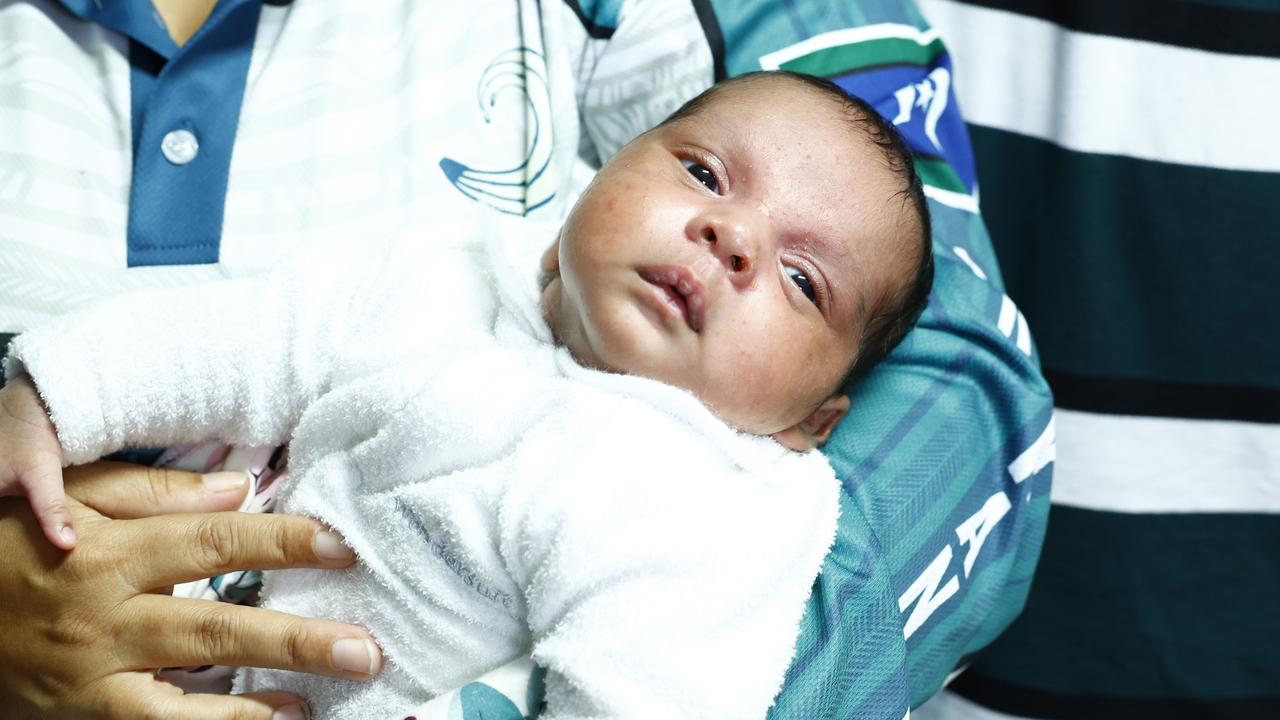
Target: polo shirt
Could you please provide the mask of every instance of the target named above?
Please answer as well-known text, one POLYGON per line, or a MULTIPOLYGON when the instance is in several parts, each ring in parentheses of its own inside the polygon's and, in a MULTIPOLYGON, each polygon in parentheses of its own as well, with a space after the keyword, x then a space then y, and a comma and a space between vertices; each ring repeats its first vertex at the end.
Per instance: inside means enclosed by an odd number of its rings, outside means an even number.
POLYGON ((129 266, 214 263, 218 258, 228 174, 247 73, 262 4, 261 0, 218 0, 202 27, 182 46, 176 45, 150 0, 61 0, 62 6, 82 19, 121 33, 128 41, 132 152, 132 181, 129 200, 127 237, 129 266))
MULTIPOLYGON (((514 212, 562 213, 570 175, 578 147, 572 42, 558 44, 555 59, 524 51, 523 27, 538 27, 537 6, 530 3, 523 18, 505 3, 471 5, 393 1, 274 3, 257 0, 219 0, 206 23, 182 48, 176 46, 146 0, 18 0, 0 3, 0 335, 13 333, 108 296, 145 288, 183 286, 275 268, 303 246, 376 241, 401 233, 422 233, 441 212, 471 212, 491 200, 514 212), (548 168, 532 186, 521 173, 503 173, 530 161, 523 92, 502 71, 513 59, 531 61, 544 81, 537 91, 539 115, 568 118, 540 137, 533 160, 548 168)), ((546 37, 560 37, 559 6, 552 5, 546 37)))

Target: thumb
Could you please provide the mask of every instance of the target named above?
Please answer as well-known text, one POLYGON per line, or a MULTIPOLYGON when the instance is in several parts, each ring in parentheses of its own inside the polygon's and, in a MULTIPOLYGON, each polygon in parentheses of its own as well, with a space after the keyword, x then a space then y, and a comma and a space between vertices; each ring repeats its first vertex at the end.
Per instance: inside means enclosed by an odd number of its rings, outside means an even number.
POLYGON ((71 550, 76 546, 76 536, 71 515, 64 491, 60 466, 47 470, 39 470, 24 478, 22 482, 26 489, 29 503, 44 533, 53 545, 64 550, 71 550))

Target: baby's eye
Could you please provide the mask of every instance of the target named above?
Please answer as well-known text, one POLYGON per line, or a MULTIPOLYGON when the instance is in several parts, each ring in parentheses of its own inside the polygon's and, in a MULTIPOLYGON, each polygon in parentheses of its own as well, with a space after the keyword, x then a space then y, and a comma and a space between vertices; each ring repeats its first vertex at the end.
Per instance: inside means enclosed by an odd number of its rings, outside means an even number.
POLYGON ((682 163, 687 170, 698 182, 702 184, 714 193, 719 194, 719 190, 718 181, 714 173, 707 167, 693 160, 683 160, 682 163))
POLYGON ((808 299, 816 305, 816 291, 812 282, 805 272, 797 268, 789 266, 784 266, 786 273, 808 299))

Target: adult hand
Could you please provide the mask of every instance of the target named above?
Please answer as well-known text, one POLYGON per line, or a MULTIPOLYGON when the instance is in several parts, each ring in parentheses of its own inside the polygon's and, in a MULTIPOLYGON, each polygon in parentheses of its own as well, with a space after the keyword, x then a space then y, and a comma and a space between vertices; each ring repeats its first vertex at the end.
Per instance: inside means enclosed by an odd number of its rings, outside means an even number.
POLYGON ((235 570, 300 567, 339 568, 353 564, 354 555, 317 521, 298 517, 211 511, 237 507, 249 484, 240 474, 220 473, 208 476, 110 463, 99 463, 65 471, 68 500, 80 537, 76 548, 68 553, 47 544, 24 499, 0 499, 0 629, 0 703, 6 718, 261 720, 305 717, 302 699, 279 691, 232 696, 189 694, 154 678, 153 668, 213 664, 280 668, 354 679, 368 679, 381 668, 381 655, 369 634, 360 628, 324 620, 305 619, 263 609, 171 597, 166 592, 171 585, 235 570))

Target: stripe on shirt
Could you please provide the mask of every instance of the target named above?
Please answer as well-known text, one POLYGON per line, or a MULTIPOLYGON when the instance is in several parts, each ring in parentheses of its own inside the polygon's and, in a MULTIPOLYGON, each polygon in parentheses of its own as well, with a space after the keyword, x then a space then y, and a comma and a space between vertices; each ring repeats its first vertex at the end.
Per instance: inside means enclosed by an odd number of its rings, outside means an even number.
POLYGON ((1035 17, 1078 32, 1100 34, 1224 53, 1280 57, 1280 15, 1274 2, 1266 12, 1261 2, 1251 7, 1239 0, 1234 3, 1178 0, 1072 0, 1068 3, 1057 0, 974 0, 968 4, 1035 17))
POLYGON ((1280 171, 1280 144, 1273 141, 1270 131, 1280 113, 1280 94, 1275 79, 1280 76, 1280 58, 1221 54, 1067 30, 1041 19, 944 0, 920 0, 921 9, 942 32, 954 58, 958 98, 969 123, 1043 139, 1080 152, 1120 155, 1158 161, 1237 170, 1280 171), (1063 105, 1079 105, 1102 110, 1061 113, 1063 105))
MULTIPOLYGON (((1100 512, 1058 505, 1052 507, 1040 566, 1022 616, 951 687, 964 691, 964 678, 984 675, 1028 690, 1087 699, 1113 698, 1120 709, 1128 698, 1276 701, 1275 677, 1280 677, 1280 653, 1272 652, 1270 638, 1280 637, 1280 577, 1271 554, 1255 550, 1280 547, 1280 515, 1240 513, 1150 514, 1100 512)), ((1035 714, 1018 705, 1014 693, 981 699, 993 709, 1020 714, 1035 714)), ((1070 717, 1055 712, 1043 717, 1070 717)))
POLYGON ((1081 508, 1129 513, 1280 513, 1280 476, 1272 468, 1280 467, 1280 426, 1251 423, 1122 416, 1077 412, 1059 408, 1056 412, 1058 441, 1053 503, 1081 508))
MULTIPOLYGON (((1277 388, 1276 357, 1280 357, 1280 334, 1270 331, 1277 317, 1274 267, 1280 267, 1280 244, 1273 241, 1280 222, 1280 174, 1234 172, 1080 153, 1010 132, 971 126, 970 131, 979 165, 983 210, 1006 277, 1009 292, 1031 322, 1046 371, 1086 377, 1269 389, 1277 388)), ((1180 401, 1168 401, 1133 391, 1127 412, 1148 415, 1178 414, 1180 401)), ((1112 398, 1068 392, 1068 408, 1096 411, 1111 410, 1112 398)), ((1223 400, 1212 410, 1228 419, 1267 419, 1252 408, 1223 400)))
POLYGON ((1206 718, 1270 718, 1280 714, 1280 697, 1232 699, 1165 699, 1098 697, 1045 692, 1008 684, 977 674, 965 673, 957 679, 954 690, 945 690, 911 715, 912 720, 1020 720, 1024 718, 1051 718, 1055 720, 1142 720, 1150 717, 1165 720, 1202 720, 1206 718), (978 705, 975 701, 991 702, 995 706, 1005 708, 1010 712, 1000 712, 978 705), (962 692, 974 700, 966 699, 962 692))
POLYGON ((1045 373, 1054 393, 1057 407, 1118 415, 1147 415, 1204 420, 1235 420, 1253 423, 1280 423, 1280 388, 1273 388, 1152 381, 1129 378, 1104 378, 1049 371, 1045 373))

